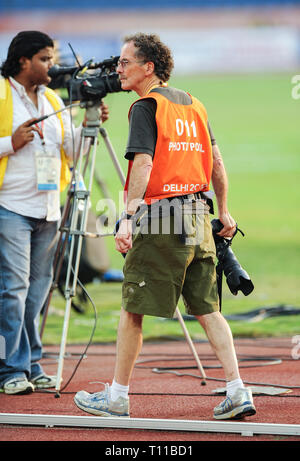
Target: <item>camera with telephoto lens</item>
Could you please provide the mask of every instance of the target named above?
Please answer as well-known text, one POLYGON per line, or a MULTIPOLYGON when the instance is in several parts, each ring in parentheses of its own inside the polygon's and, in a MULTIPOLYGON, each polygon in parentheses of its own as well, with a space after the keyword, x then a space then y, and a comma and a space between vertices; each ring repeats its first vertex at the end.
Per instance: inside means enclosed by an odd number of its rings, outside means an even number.
POLYGON ((109 93, 119 92, 123 91, 121 85, 118 73, 116 72, 119 56, 115 56, 98 63, 93 63, 91 60, 81 66, 73 67, 61 67, 57 65, 51 67, 48 73, 52 80, 48 86, 53 89, 63 88, 67 88, 69 96, 69 101, 80 101, 85 102, 89 101, 94 102, 102 99, 109 93))
MULTIPOLYGON (((227 239, 218 235, 217 235, 223 227, 223 225, 219 219, 213 219, 211 222, 216 249, 216 253, 218 261, 217 269, 221 270, 225 275, 227 284, 232 294, 237 295, 239 289, 246 296, 253 292, 254 286, 248 274, 241 266, 231 248, 232 239, 227 239)), ((241 230, 237 227, 235 235, 239 231, 244 235, 241 230)))

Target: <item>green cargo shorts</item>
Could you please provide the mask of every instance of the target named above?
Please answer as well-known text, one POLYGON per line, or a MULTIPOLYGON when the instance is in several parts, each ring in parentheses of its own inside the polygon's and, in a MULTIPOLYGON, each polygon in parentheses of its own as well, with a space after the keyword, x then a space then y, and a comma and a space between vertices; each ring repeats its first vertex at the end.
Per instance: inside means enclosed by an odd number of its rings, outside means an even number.
MULTIPOLYGON (((179 235, 172 231, 168 233, 160 232, 156 234, 149 232, 149 227, 141 226, 139 230, 133 237, 133 245, 127 254, 124 267, 124 279, 122 289, 122 306, 126 311, 139 314, 169 318, 173 317, 181 294, 186 307, 186 312, 191 315, 203 315, 219 310, 219 306, 215 262, 216 253, 209 215, 195 216, 190 216, 194 226, 200 229, 203 235, 203 240, 195 245, 182 242, 179 235)), ((156 218, 161 221, 165 218, 156 218)))

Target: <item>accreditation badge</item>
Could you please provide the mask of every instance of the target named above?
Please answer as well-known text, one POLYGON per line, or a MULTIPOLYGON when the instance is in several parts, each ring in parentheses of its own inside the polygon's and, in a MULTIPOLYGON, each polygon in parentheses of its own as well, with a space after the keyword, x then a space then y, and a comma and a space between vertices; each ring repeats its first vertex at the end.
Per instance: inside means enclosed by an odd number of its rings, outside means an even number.
POLYGON ((37 183, 37 189, 40 191, 55 191, 59 190, 60 164, 60 159, 52 155, 39 151, 35 153, 36 161, 37 183))

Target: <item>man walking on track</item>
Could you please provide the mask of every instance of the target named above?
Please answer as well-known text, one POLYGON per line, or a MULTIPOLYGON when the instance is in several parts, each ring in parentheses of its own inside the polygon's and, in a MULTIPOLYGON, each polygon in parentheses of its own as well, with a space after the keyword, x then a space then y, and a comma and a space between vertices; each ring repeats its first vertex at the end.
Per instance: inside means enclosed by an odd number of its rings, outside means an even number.
POLYGON ((221 155, 209 125, 205 108, 197 99, 187 93, 167 86, 173 66, 171 52, 156 35, 136 34, 125 39, 117 69, 123 90, 134 90, 140 97, 129 110, 129 137, 125 157, 130 161, 125 188, 126 198, 126 209, 123 215, 115 238, 117 250, 126 255, 122 296, 122 304, 117 343, 117 353, 113 383, 110 387, 107 383, 104 391, 91 394, 85 391, 78 392, 74 399, 77 406, 86 412, 101 416, 129 416, 129 385, 134 366, 142 346, 142 324, 144 315, 172 318, 179 298, 182 294, 188 314, 195 316, 204 330, 213 349, 221 363, 225 373, 227 392, 226 399, 214 409, 214 418, 219 419, 239 418, 255 414, 251 390, 245 387, 240 377, 231 331, 219 308, 215 261, 215 248, 209 216, 207 195, 211 181, 216 197, 219 218, 223 225, 220 235, 231 239, 236 230, 236 224, 227 209, 227 178, 221 155))

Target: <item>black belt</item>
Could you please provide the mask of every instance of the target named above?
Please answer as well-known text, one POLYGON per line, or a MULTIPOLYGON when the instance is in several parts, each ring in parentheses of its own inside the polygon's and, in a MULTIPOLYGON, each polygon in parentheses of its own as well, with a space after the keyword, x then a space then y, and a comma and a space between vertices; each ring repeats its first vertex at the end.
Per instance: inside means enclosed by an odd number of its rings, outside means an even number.
MULTIPOLYGON (((209 208, 209 212, 210 214, 214 214, 214 210, 213 201, 211 198, 207 197, 205 193, 201 191, 198 192, 185 195, 167 197, 161 200, 165 200, 171 201, 175 199, 177 199, 181 201, 193 199, 198 200, 200 199, 205 201, 209 208)), ((151 205, 148 205, 148 208, 151 208, 151 205)))
POLYGON ((200 199, 207 200, 207 198, 203 192, 199 191, 200 192, 193 193, 186 195, 184 195, 176 197, 174 198, 184 199, 182 200, 187 200, 194 197, 196 199, 200 199))
POLYGON ((209 210, 210 214, 214 214, 214 211, 213 200, 207 196, 204 192, 200 191, 198 192, 185 195, 178 196, 166 198, 170 201, 174 199, 185 200, 190 200, 191 198, 197 200, 201 199, 204 200, 209 207, 209 210))

